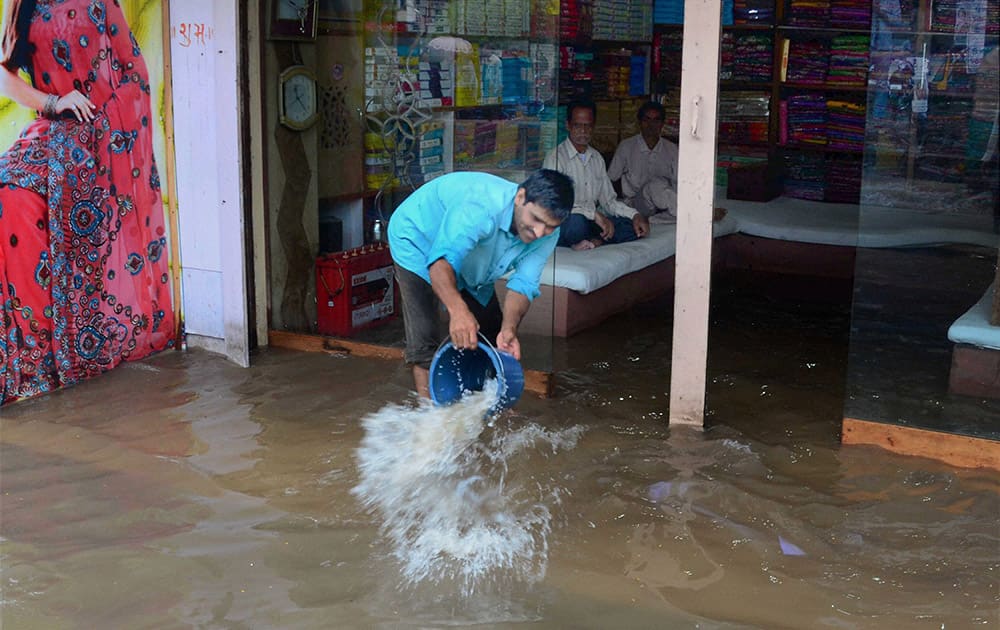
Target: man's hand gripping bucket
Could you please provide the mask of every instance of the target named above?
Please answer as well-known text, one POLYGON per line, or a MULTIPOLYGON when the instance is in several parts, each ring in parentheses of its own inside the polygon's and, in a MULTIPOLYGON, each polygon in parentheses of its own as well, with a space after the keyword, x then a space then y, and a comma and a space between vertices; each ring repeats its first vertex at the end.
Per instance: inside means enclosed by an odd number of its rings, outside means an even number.
POLYGON ((480 339, 476 349, 457 349, 447 338, 439 347, 432 360, 429 377, 429 387, 432 401, 439 406, 445 406, 460 400, 465 391, 482 391, 487 380, 496 378, 498 384, 497 400, 487 413, 491 416, 514 406, 524 390, 524 373, 519 361, 511 354, 496 349, 483 334, 479 334, 480 339))

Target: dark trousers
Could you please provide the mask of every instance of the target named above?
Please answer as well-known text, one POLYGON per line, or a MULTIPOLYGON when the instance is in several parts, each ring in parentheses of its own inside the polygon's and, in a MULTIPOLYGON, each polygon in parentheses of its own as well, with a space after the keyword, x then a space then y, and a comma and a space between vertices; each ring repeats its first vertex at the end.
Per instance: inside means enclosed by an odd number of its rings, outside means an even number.
MULTIPOLYGON (((587 239, 600 238, 600 229, 596 222, 589 219, 578 213, 572 213, 567 220, 560 225, 560 234, 557 245, 569 247, 587 239)), ((631 220, 617 216, 608 217, 614 226, 614 234, 611 239, 603 242, 609 244, 622 243, 636 240, 637 236, 631 220)))
MULTIPOLYGON (((437 349, 443 340, 448 336, 447 313, 428 282, 419 276, 395 264, 395 275, 400 289, 406 346, 404 356, 406 363, 428 368, 437 349)), ((495 344, 502 324, 502 311, 495 292, 486 306, 482 305, 468 291, 462 290, 461 296, 480 326, 480 332, 488 339, 491 344, 495 344)))

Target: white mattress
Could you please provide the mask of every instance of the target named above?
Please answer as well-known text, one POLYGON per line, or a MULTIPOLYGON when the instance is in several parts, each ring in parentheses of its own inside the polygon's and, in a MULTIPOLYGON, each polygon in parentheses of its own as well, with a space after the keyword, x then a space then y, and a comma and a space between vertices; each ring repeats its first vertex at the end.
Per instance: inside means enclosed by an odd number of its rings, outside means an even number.
POLYGON ((948 338, 951 342, 956 343, 968 344, 983 348, 1000 349, 1000 327, 989 325, 989 318, 995 286, 991 285, 979 301, 949 327, 948 338))
POLYGON ((997 234, 993 232, 993 218, 989 215, 981 215, 933 213, 904 209, 866 205, 860 213, 858 205, 828 203, 782 197, 765 203, 730 200, 721 200, 716 204, 727 208, 736 219, 738 232, 750 235, 797 242, 876 248, 926 246, 948 243, 962 243, 996 247, 1000 244, 997 234), (859 238, 859 215, 861 232, 859 238))
MULTIPOLYGON (((646 237, 627 243, 602 246, 591 250, 577 251, 564 247, 557 247, 554 255, 549 259, 541 276, 541 283, 568 288, 585 294, 600 288, 629 273, 640 270, 674 255, 676 251, 676 223, 667 215, 655 215, 650 220, 650 234, 646 237)), ((736 221, 728 216, 714 226, 714 237, 735 233, 736 221)))
MULTIPOLYGON (((863 232, 859 240, 859 205, 836 204, 781 197, 765 203, 723 199, 719 194, 717 205, 729 210, 725 219, 715 225, 714 237, 737 233, 788 241, 846 246, 877 247, 904 247, 936 245, 946 243, 962 243, 993 247, 1000 245, 1000 240, 993 230, 992 216, 933 213, 884 207, 865 206, 861 216, 863 232)), ((676 224, 667 215, 657 215, 651 218, 651 235, 630 243, 604 246, 581 252, 559 247, 542 272, 541 283, 588 293, 600 288, 629 273, 639 270, 676 254, 676 224)))

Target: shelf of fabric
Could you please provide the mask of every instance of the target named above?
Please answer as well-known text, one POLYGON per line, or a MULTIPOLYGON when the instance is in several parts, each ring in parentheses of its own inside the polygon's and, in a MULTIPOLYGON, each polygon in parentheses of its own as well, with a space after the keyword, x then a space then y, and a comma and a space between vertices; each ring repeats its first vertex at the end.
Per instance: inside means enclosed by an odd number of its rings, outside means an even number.
POLYGON ((770 33, 754 32, 741 32, 725 31, 722 36, 721 47, 720 79, 739 83, 758 84, 770 83, 773 75, 773 37, 770 33))

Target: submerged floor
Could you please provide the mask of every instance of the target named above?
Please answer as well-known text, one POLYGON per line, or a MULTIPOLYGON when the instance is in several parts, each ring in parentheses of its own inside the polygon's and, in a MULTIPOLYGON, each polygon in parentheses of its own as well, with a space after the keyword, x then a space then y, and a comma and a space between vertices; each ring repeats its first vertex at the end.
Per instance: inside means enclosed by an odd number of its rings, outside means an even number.
POLYGON ((714 310, 706 432, 668 429, 669 315, 663 304, 651 303, 555 346, 556 397, 545 400, 526 395, 506 422, 551 431, 580 427, 582 434, 573 449, 534 449, 506 468, 504 486, 511 494, 542 486, 559 490, 544 506, 552 513, 552 531, 545 537, 546 576, 534 586, 495 579, 464 599, 450 582, 403 586, 376 516, 365 511, 351 491, 359 482, 356 452, 364 435, 360 420, 389 403, 409 400, 409 374, 395 362, 276 350, 261 351, 245 371, 207 352, 167 353, 62 392, 0 409, 0 588, 0 619, 4 628, 354 628, 393 627, 714 628, 894 628, 987 627, 999 623, 1000 473, 956 469, 931 461, 839 444, 850 313, 843 303, 804 305, 779 299, 749 304, 744 294, 714 310))

